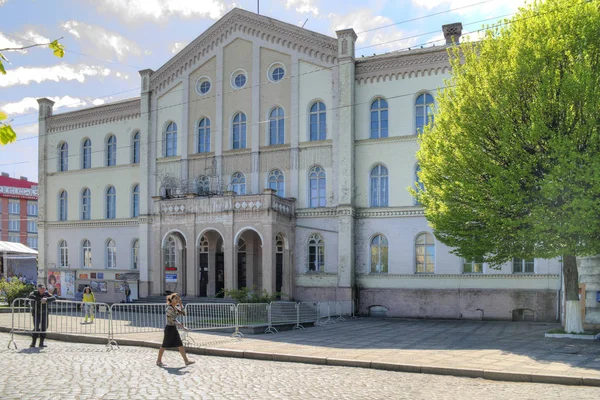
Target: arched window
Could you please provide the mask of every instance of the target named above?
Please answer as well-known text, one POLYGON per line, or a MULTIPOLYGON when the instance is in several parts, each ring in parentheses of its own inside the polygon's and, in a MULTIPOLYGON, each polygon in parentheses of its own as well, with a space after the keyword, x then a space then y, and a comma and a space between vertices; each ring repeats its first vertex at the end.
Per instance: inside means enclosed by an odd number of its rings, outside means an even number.
POLYGON ((281 107, 275 107, 271 112, 269 116, 269 145, 275 145, 284 144, 284 126, 285 128, 284 112, 281 107))
MULTIPOLYGON (((415 173, 414 180, 415 188, 417 192, 421 192, 424 191, 424 186, 419 176, 421 169, 419 164, 416 164, 415 169, 415 173)), ((416 199, 415 197, 415 203, 416 205, 420 204, 417 197, 416 199)))
POLYGON ((370 122, 371 120, 370 138, 384 138, 388 137, 388 102, 384 99, 380 98, 373 101, 371 105, 371 115, 370 122))
POLYGON ((114 240, 110 239, 108 239, 106 243, 106 267, 109 268, 116 268, 116 245, 114 240))
POLYGON ((232 175, 230 186, 231 190, 237 194, 238 195, 245 195, 246 193, 246 183, 244 174, 241 173, 241 172, 237 172, 232 175))
POLYGON ((211 123, 209 118, 202 118, 198 124, 198 134, 197 153, 205 153, 210 152, 210 127, 211 123))
POLYGON ((204 175, 198 177, 197 182, 197 190, 199 195, 205 195, 209 193, 210 191, 210 181, 208 177, 204 175))
POLYGON ((326 140, 326 108, 323 102, 315 102, 310 108, 309 137, 311 141, 322 140, 326 140))
POLYGON ((325 171, 322 167, 318 166, 314 166, 309 172, 309 207, 313 208, 322 207, 326 207, 326 175, 325 171))
POLYGON ((116 165, 117 149, 117 140, 115 136, 111 134, 107 140, 106 149, 106 165, 108 166, 112 166, 116 165))
POLYGON ((417 236, 415 244, 416 269, 416 273, 434 273, 435 257, 435 244, 433 235, 428 233, 422 233, 417 236))
POLYGON ((132 217, 138 217, 139 215, 139 185, 135 185, 132 191, 132 217))
POLYGON ((324 251, 325 248, 324 241, 321 235, 315 233, 310 236, 308 242, 308 255, 307 253, 308 263, 307 270, 310 272, 322 272, 325 270, 324 257, 325 252, 324 251))
POLYGON ((59 195, 59 218, 57 218, 61 221, 66 221, 68 218, 68 195, 66 191, 62 190, 59 195))
POLYGON ((132 245, 131 263, 132 261, 132 269, 136 270, 139 269, 139 240, 135 239, 132 245))
POLYGON ((275 190, 277 195, 281 197, 285 196, 284 174, 280 170, 276 169, 270 172, 268 179, 268 185, 269 189, 275 190))
POLYGON ((136 164, 140 163, 140 134, 138 130, 137 132, 135 132, 132 138, 132 164, 136 164))
POLYGON ((59 145, 59 171, 64 172, 64 171, 68 171, 68 145, 65 141, 63 143, 59 145))
POLYGON ((81 219, 84 220, 90 220, 91 218, 91 193, 89 188, 87 188, 83 190, 81 197, 81 219))
POLYGON ((198 248, 200 253, 208 253, 209 251, 209 242, 206 236, 202 236, 200 239, 199 246, 198 248))
POLYGON ((246 115, 240 112, 235 115, 233 119, 232 134, 232 149, 242 149, 246 148, 246 115))
POLYGON ((388 207, 388 171, 386 167, 382 165, 376 165, 371 171, 370 176, 371 194, 370 199, 371 207, 388 207))
POLYGON ((416 127, 416 133, 419 134, 423 132, 424 127, 434 122, 434 100, 433 96, 428 93, 423 93, 416 98, 415 105, 416 127))
POLYGON ((177 252, 175 239, 173 236, 169 236, 166 241, 165 245, 164 254, 164 263, 166 271, 174 271, 177 267, 176 260, 177 262, 176 256, 177 252))
POLYGON ((92 266, 92 251, 91 244, 89 240, 85 239, 82 243, 82 264, 84 268, 91 268, 92 266))
POLYGON ((59 264, 61 268, 67 268, 69 267, 68 256, 68 246, 66 241, 65 240, 61 240, 59 244, 59 264))
POLYGON ((106 194, 106 218, 109 219, 115 219, 116 217, 116 192, 115 187, 111 186, 107 189, 106 194))
POLYGON ((164 156, 166 157, 175 156, 177 153, 177 125, 172 122, 167 125, 165 132, 164 141, 165 139, 164 146, 164 156))
POLYGON ((371 273, 388 273, 388 242, 386 237, 382 235, 376 235, 371 241, 370 249, 371 251, 371 273))
POLYGON ((89 139, 85 139, 82 145, 82 169, 87 169, 91 168, 91 140, 89 139))
POLYGON ((277 234, 275 240, 276 253, 283 253, 284 251, 284 240, 282 235, 281 234, 277 234))

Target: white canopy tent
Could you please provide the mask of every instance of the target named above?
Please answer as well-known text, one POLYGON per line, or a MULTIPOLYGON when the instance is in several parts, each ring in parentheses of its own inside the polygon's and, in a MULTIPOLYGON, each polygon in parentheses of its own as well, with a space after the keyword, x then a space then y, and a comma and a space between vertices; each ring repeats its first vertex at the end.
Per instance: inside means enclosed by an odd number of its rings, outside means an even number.
POLYGON ((38 251, 28 247, 20 243, 0 241, 0 254, 2 258, 0 272, 5 277, 16 275, 20 273, 26 277, 28 282, 36 281, 37 277, 37 263, 38 251))

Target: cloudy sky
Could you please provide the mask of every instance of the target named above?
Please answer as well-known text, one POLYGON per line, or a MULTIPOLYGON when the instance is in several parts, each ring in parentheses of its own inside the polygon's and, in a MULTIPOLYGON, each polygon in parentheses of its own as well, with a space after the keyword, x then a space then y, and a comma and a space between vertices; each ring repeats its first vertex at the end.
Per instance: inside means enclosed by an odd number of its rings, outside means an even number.
MULTIPOLYGON (((6 65, 7 75, 0 75, 0 109, 9 114, 18 137, 18 142, 0 148, 0 171, 37 180, 37 98, 48 97, 55 101, 55 114, 136 96, 139 92, 139 70, 149 68, 156 70, 232 8, 237 7, 256 12, 257 0, 0 0, 2 23, 0 30, 0 49, 26 46, 35 43, 45 43, 58 38, 67 47, 64 59, 55 58, 48 48, 35 48, 19 52, 5 52, 11 63, 6 65)), ((517 10, 524 0, 260 0, 260 13, 296 25, 305 24, 305 28, 333 36, 336 29, 353 28, 358 34, 357 55, 372 55, 424 45, 443 44, 441 25, 454 22, 463 22, 463 31, 472 32, 517 10)))

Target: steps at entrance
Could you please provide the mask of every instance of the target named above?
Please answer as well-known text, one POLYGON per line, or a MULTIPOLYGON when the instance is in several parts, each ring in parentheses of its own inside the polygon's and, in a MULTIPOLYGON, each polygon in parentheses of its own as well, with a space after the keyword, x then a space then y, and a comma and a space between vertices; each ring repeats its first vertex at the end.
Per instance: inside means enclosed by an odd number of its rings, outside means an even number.
MULTIPOLYGON (((182 298, 182 302, 184 306, 189 303, 219 303, 236 304, 235 300, 229 299, 218 298, 210 297, 198 297, 186 296, 182 298)), ((137 299, 133 301, 134 304, 151 303, 159 303, 166 304, 166 296, 161 296, 155 295, 137 299)))

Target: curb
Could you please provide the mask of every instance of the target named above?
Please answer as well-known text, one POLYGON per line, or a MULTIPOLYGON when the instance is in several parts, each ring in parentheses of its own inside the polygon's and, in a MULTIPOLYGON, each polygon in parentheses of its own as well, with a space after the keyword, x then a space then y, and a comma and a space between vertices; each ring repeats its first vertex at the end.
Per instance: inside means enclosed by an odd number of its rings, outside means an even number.
MULTIPOLYGON (((334 357, 329 358, 291 354, 272 353, 259 351, 215 348, 190 347, 185 349, 189 354, 234 358, 241 358, 266 361, 285 362, 363 368, 398 372, 453 376, 458 377, 481 378, 489 380, 512 382, 523 382, 600 387, 600 378, 594 378, 577 376, 524 373, 493 370, 472 369, 457 367, 442 367, 426 365, 407 364, 350 359, 346 359, 334 357)), ((107 345, 108 339, 103 337, 93 336, 84 336, 55 333, 47 333, 47 339, 69 342, 107 345)), ((119 339, 118 346, 124 346, 145 347, 158 349, 162 343, 157 342, 128 339, 119 339)), ((0 326, 0 332, 11 333, 11 328, 0 326)), ((19 332, 19 336, 27 335, 19 332)))

